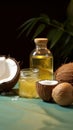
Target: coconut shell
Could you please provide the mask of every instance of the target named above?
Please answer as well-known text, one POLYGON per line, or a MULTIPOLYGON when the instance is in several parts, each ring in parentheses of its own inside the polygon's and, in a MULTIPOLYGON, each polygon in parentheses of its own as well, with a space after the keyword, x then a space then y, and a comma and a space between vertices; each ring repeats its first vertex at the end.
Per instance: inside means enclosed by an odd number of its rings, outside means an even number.
POLYGON ((66 82, 71 83, 73 87, 73 62, 71 62, 69 63, 64 64, 58 68, 55 72, 55 79, 58 80, 59 83, 66 82))
POLYGON ((1 83, 0 86, 0 92, 6 92, 11 90, 15 85, 18 81, 19 80, 20 72, 20 68, 19 63, 13 58, 9 57, 7 57, 11 59, 16 63, 17 67, 17 71, 14 77, 14 78, 9 81, 1 83))
POLYGON ((53 79, 52 81, 48 80, 42 80, 38 81, 36 83, 36 90, 39 96, 43 101, 50 102, 52 101, 52 92, 53 88, 58 84, 57 80, 56 83, 53 79), (55 84, 46 84, 47 81, 53 82, 55 84), (42 84, 40 81, 46 81, 45 84, 42 84))

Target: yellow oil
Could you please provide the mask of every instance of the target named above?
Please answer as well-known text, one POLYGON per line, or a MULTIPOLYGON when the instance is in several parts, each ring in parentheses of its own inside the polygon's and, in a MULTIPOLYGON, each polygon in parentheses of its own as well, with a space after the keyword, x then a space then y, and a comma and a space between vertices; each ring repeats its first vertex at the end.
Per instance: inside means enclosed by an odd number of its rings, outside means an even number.
POLYGON ((36 91, 36 81, 38 81, 37 74, 36 72, 31 72, 31 70, 27 70, 20 72, 24 75, 20 75, 19 82, 19 95, 20 97, 33 98, 38 98, 38 95, 36 91), (35 73, 35 74, 34 75, 34 73, 35 73))
POLYGON ((47 79, 52 80, 53 78, 53 57, 51 56, 47 56, 38 55, 34 56, 31 56, 30 59, 30 67, 33 68, 38 68, 39 70, 38 79, 44 79, 42 80, 47 79))

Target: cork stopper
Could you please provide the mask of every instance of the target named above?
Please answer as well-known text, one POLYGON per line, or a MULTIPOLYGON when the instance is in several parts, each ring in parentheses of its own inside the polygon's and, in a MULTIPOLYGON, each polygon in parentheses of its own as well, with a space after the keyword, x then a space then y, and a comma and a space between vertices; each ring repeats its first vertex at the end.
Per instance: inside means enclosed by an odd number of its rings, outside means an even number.
POLYGON ((36 44, 44 43, 47 44, 48 40, 48 38, 35 38, 34 41, 36 44))

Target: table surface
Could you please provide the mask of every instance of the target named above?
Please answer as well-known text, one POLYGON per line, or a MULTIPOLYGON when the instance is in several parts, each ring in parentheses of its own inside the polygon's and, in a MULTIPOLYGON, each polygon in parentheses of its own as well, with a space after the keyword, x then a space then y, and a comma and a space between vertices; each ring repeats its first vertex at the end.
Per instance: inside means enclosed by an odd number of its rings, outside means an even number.
POLYGON ((5 95, 7 96, 0 95, 0 130, 73 130, 73 105, 68 107, 64 107, 60 106, 57 104, 53 103, 49 103, 45 102, 40 99, 36 99, 32 98, 33 99, 25 98, 20 98, 20 97, 16 95, 9 96, 5 95))

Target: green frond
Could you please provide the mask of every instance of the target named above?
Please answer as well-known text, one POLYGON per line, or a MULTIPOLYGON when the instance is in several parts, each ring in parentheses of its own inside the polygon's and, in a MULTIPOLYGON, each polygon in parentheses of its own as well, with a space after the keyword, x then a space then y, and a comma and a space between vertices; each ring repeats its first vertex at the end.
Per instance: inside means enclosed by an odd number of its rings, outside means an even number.
POLYGON ((50 31, 49 32, 47 35, 48 38, 51 43, 50 48, 50 49, 53 48, 58 41, 61 37, 63 35, 63 31, 61 30, 55 29, 53 29, 50 31))
POLYGON ((34 34, 32 39, 33 39, 39 35, 45 28, 45 24, 40 24, 37 28, 34 34))

